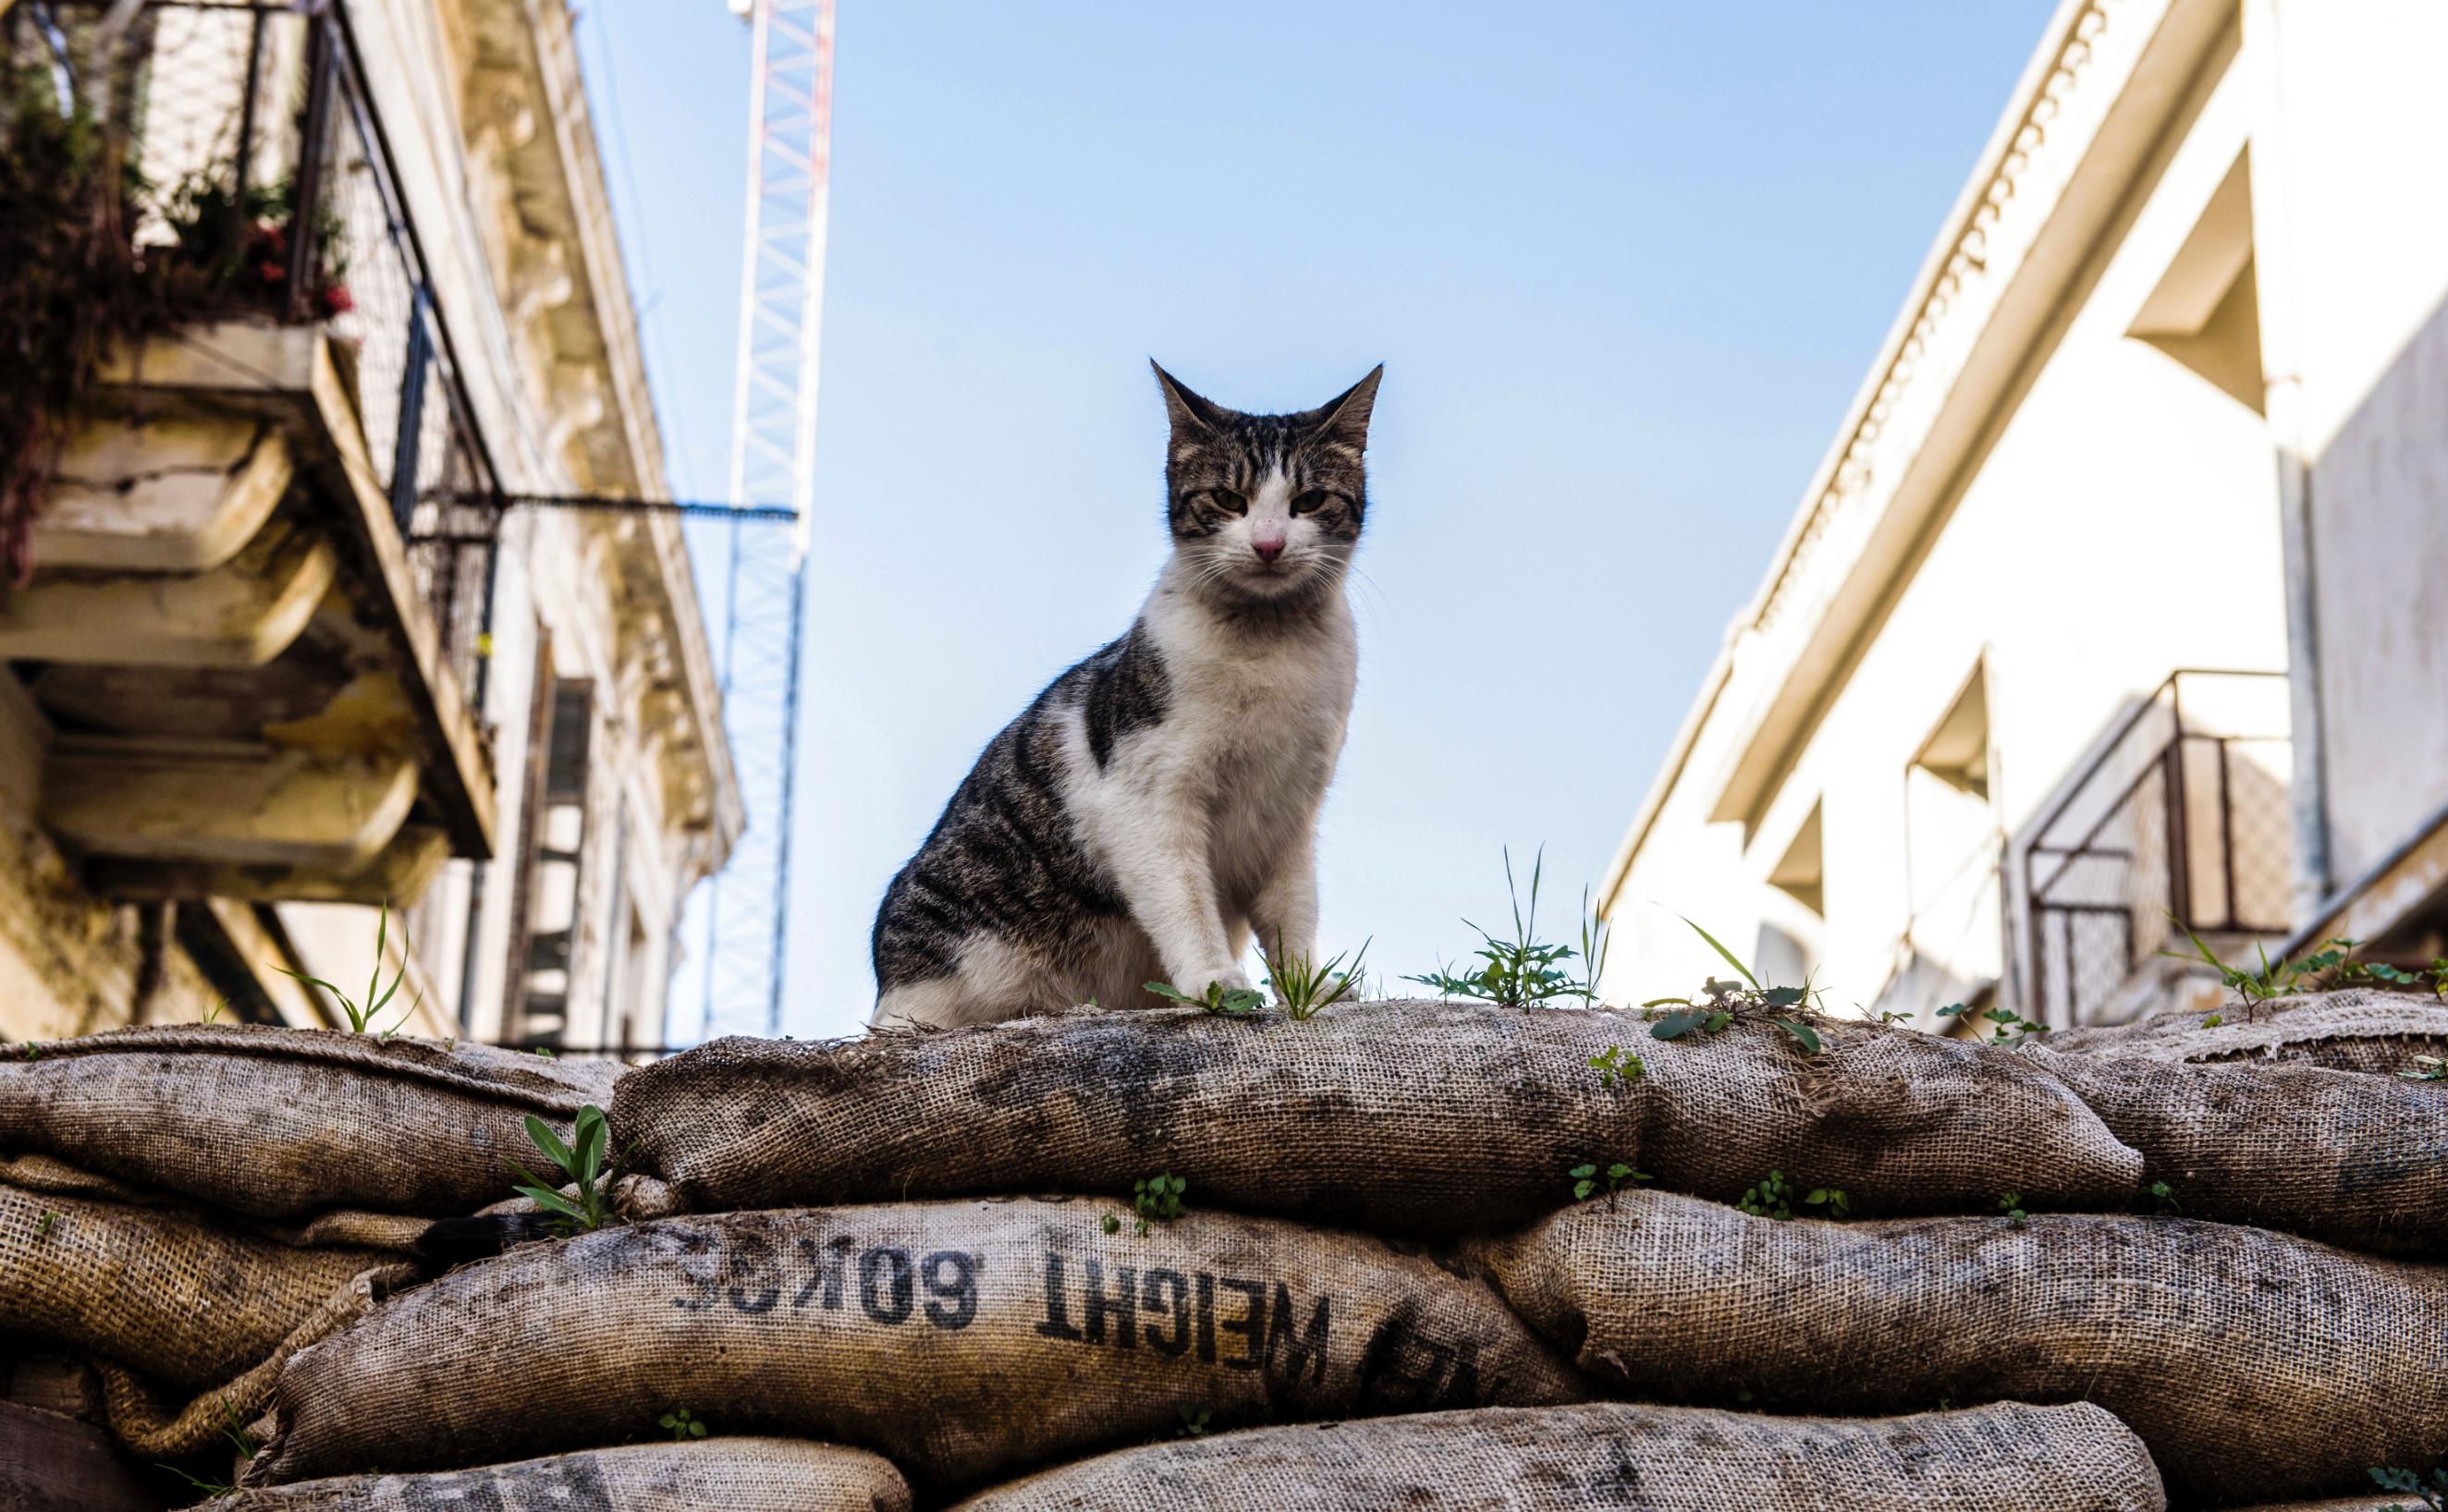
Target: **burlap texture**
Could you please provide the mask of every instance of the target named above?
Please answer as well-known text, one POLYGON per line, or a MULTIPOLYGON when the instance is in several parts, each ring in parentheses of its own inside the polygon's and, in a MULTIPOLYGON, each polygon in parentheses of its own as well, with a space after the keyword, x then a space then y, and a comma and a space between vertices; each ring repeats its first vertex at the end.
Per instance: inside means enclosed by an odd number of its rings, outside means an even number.
POLYGON ((249 1473, 262 1484, 364 1469, 430 1469, 635 1438, 666 1411, 684 1408, 723 1433, 766 1429, 862 1446, 888 1454, 920 1485, 958 1485, 1057 1457, 1169 1433, 1197 1410, 1218 1425, 1583 1400, 1586 1384, 1457 1261, 1401 1252, 1372 1238, 1199 1212, 1141 1236, 1100 1223, 1116 1203, 1004 1200, 682 1218, 516 1249, 410 1293, 293 1361, 277 1387, 278 1443, 249 1473))
POLYGON ((2122 1142, 2144 1153, 2147 1181, 2167 1182, 2183 1216, 2301 1232, 2361 1248, 2420 1253, 2448 1252, 2448 1085, 2345 1072, 2306 1065, 2207 1065, 2073 1055, 2037 1049, 2026 1053, 2091 1106, 2122 1142))
POLYGON ((2421 1512, 2420 1499, 2399 1493, 2375 1496, 2360 1496, 2256 1505, 2237 1512, 2421 1512))
POLYGON ((1748 1391, 1762 1407, 1808 1412, 1906 1411, 1951 1400, 2092 1401, 2116 1414, 2148 1443, 2172 1494, 2219 1502, 2355 1491, 2372 1465, 2433 1463, 2448 1411, 2448 1271, 2354 1255, 2293 1237, 2186 1219, 2069 1215, 1859 1222, 1779 1221, 1666 1193, 1578 1204, 1520 1234, 1473 1247, 1532 1326, 1575 1348, 1583 1366, 1649 1398, 1725 1405, 1748 1391))
POLYGON ((232 1379, 180 1402, 163 1402, 154 1390, 125 1368, 106 1360, 98 1363, 107 1419, 114 1433, 137 1457, 158 1461, 184 1457, 224 1439, 231 1427, 254 1422, 268 1405, 278 1376, 291 1355, 363 1315, 380 1296, 419 1277, 415 1265, 397 1261, 368 1270, 345 1283, 293 1330, 269 1355, 232 1379))
POLYGON ((1811 1421, 1689 1408, 1599 1405, 1425 1414, 1363 1423, 1258 1429, 1115 1452, 990 1490, 961 1503, 956 1512, 1331 1512, 1397 1507, 1408 1512, 1584 1512, 1597 1507, 1691 1512, 2160 1512, 2167 1501, 2144 1446, 2108 1412, 2090 1406, 2033 1407, 2017 1404, 1894 1419, 1811 1421))
POLYGON ((442 1512, 447 1509, 490 1512, 909 1512, 909 1488, 890 1464, 873 1454, 842 1446, 775 1438, 716 1437, 687 1443, 622 1446, 437 1474, 356 1476, 239 1491, 206 1503, 207 1512, 442 1512))
POLYGON ((2416 1056, 2448 1057, 2448 1004, 2436 997, 2357 988, 2217 1010, 2218 1025, 2205 1028, 2209 1012, 2163 1013, 2124 1025, 2073 1028, 2048 1034, 2046 1047, 2064 1053, 2203 1063, 2246 1062, 2302 1062, 2329 1068, 2390 1074, 2416 1069, 2416 1056))
POLYGON ((117 1362, 174 1390, 195 1391, 225 1381, 270 1356, 287 1336, 356 1276, 397 1259, 368 1249, 291 1247, 175 1209, 128 1205, 0 1187, 0 1333, 117 1362))
POLYGON ((1452 1234, 1530 1219, 1566 1197, 1568 1168, 1587 1161, 1632 1162, 1668 1188, 1731 1200, 1773 1166, 1881 1211, 1985 1211, 2004 1184, 2057 1207, 2123 1206, 2141 1165, 2084 1106, 2019 1054, 1877 1026, 1824 1023, 1825 1053, 1806 1057, 1781 1029, 1758 1021, 1661 1043, 1639 1017, 1600 1011, 1519 1010, 1433 1002, 1387 1002, 1333 1008, 1310 1022, 1234 1020, 1185 1011, 1074 1013, 942 1032, 880 1035, 834 1046, 726 1038, 624 1078, 612 1107, 613 1139, 694 1211, 1018 1191, 1122 1192, 1159 1169, 1188 1178, 1193 1201, 1373 1226, 1452 1234), (1611 1046, 1644 1058, 1646 1075, 1610 1087, 1589 1061, 1611 1046))
POLYGON ((276 1219, 298 1219, 336 1207, 434 1216, 466 1214, 510 1193, 512 1160, 533 1166, 538 1157, 521 1121, 531 1112, 567 1130, 581 1106, 608 1101, 615 1069, 601 1063, 562 1062, 476 1046, 240 1025, 125 1029, 0 1056, 0 1152, 46 1154, 118 1180, 166 1188, 242 1213, 276 1219))

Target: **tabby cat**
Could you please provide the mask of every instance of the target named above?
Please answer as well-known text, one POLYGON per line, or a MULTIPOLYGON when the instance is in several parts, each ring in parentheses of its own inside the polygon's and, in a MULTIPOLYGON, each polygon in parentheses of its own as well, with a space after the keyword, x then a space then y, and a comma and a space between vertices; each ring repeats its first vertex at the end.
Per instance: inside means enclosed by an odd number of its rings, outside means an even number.
POLYGON ((1160 981, 1193 996, 1248 986, 1240 962, 1253 936, 1268 957, 1314 954, 1318 914, 1314 827, 1344 741, 1356 676, 1356 637, 1344 585, 1366 515, 1364 451, 1382 366, 1320 408, 1284 415, 1247 414, 1208 402, 1156 367, 1170 423, 1165 476, 1172 554, 1129 632, 1059 676, 988 745, 918 851, 890 883, 872 929, 877 1025, 969 1025, 1092 1001, 1110 1009, 1150 1003, 1144 984, 1160 981))

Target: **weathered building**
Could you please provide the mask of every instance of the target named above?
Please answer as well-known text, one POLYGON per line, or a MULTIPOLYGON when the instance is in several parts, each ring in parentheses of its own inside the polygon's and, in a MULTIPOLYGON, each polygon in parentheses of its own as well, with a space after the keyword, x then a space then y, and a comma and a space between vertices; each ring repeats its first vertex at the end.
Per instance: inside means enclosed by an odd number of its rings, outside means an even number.
POLYGON ((149 0, 127 14, 83 0, 0 6, 0 39, 21 87, 9 105, 11 141, 50 124, 26 112, 73 106, 123 131, 144 184, 124 230, 154 274, 182 268, 205 283, 144 340, 120 343, 82 399, 30 536, 31 577, 0 603, 0 1034, 24 1040, 219 1014, 298 1024, 340 1022, 321 977, 360 998, 370 974, 403 981, 380 1023, 420 1032, 583 1049, 658 1045, 684 896, 722 860, 741 822, 691 567, 674 517, 650 511, 511 506, 522 496, 664 497, 660 436, 563 0, 353 0, 326 8, 149 0))
POLYGON ((2383 0, 2066 0, 2046 33, 1804 501, 1753 603, 1738 616, 1607 879, 1618 999, 1683 988, 1721 963, 1656 901, 1708 922, 1786 981, 1808 972, 1831 1003, 1930 1018, 1944 1004, 1993 999, 2050 1024, 2118 1018, 2165 1000, 2180 925, 2234 955, 2343 933, 2377 957, 2429 962, 2448 925, 2448 200, 2419 192, 2448 150, 2448 99, 2427 75, 2448 42, 2448 8, 2383 0))

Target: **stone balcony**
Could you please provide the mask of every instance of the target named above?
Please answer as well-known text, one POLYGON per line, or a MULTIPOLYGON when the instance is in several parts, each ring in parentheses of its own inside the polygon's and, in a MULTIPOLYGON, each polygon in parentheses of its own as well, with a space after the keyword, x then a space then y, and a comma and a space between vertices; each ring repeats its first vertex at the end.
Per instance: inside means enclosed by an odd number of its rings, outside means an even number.
POLYGON ((33 536, 34 577, 26 589, 0 598, 0 643, 49 731, 38 809, 43 824, 85 861, 87 885, 107 896, 394 902, 414 898, 445 857, 491 854, 495 790, 485 737, 416 574, 367 441, 352 347, 316 327, 265 322, 209 325, 157 341, 109 367, 66 453, 33 536))

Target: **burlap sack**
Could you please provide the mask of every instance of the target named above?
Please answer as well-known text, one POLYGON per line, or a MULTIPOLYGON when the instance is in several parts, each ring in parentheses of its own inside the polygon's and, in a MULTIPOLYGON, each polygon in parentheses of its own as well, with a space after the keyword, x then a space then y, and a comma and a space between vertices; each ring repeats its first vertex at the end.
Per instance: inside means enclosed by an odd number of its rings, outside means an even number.
POLYGON ((716 1437, 689 1442, 606 1448, 453 1472, 356 1476, 239 1491, 205 1503, 209 1512, 909 1512, 909 1487, 889 1463, 872 1454, 842 1446, 775 1438, 716 1437))
POLYGON ((1894 1419, 1810 1421, 1688 1408, 1597 1404, 1587 1406, 1423 1414, 1371 1422, 1258 1429, 1119 1451, 991 1489, 961 1503, 955 1512, 1316 1512, 1398 1507, 1407 1512, 1582 1512, 1598 1507, 1689 1512, 2159 1512, 2167 1503, 2148 1453, 2129 1430, 2099 1408, 2003 1406, 1894 1419))
POLYGON ((1575 1206, 1520 1234, 1473 1247, 1516 1309, 1536 1327, 1577 1349, 1582 1365, 1645 1397, 1722 1405, 1750 1397, 1766 1408, 1814 1412, 1882 1412, 1991 1400, 2091 1401, 2113 1412, 2148 1443, 2172 1494, 2224 1502, 2356 1490, 2373 1465, 2432 1463, 2448 1413, 2448 1271, 2362 1257, 2285 1235, 2184 1219, 2070 1215, 1860 1222, 1778 1221, 1679 1196, 1645 1193, 1575 1206))
POLYGON ((833 1046, 728 1038, 631 1074, 614 1098, 613 1139, 694 1211, 1014 1191, 1121 1192, 1160 1170, 1188 1178, 1192 1201, 1360 1224, 1451 1234, 1526 1219, 1566 1199, 1573 1165, 1626 1162, 1669 1188, 1731 1200, 1774 1167, 1879 1211, 1985 1211, 2005 1185, 2059 1207, 2123 1206, 2134 1187, 2140 1162, 2047 1075, 2013 1052, 1862 1024, 1822 1024, 1825 1052, 1807 1057, 1773 1024, 1750 1022, 1662 1043, 1641 1018, 1606 1011, 1501 1009, 1435 1002, 1387 1002, 1335 1008, 1309 1022, 1234 1020, 1186 1011, 1082 1012, 941 1032, 883 1035, 833 1046), (1609 1087, 1590 1060, 1612 1047, 1643 1059, 1646 1074, 1609 1087))
POLYGON ((2375 1496, 2361 1496, 2255 1505, 2236 1512, 2423 1512, 2420 1500, 2402 1493, 2375 1496))
POLYGON ((464 1214, 511 1194, 511 1160, 534 1167, 539 1158, 523 1126, 526 1114, 542 1116, 564 1135, 582 1105, 607 1103, 616 1069, 603 1063, 563 1062, 476 1046, 240 1025, 129 1029, 0 1053, 0 1154, 42 1153, 124 1181, 163 1187, 250 1215, 293 1219, 338 1207, 430 1216, 464 1214))
POLYGON ((388 1286, 414 1274, 381 1253, 349 1248, 296 1248, 221 1226, 190 1212, 0 1187, 0 1338, 57 1348, 101 1362, 113 1427, 143 1453, 182 1454, 207 1442, 232 1416, 242 1422, 261 1409, 284 1353, 329 1331, 371 1305, 373 1277, 388 1286), (165 1405, 138 1377, 176 1394, 165 1405))
POLYGON ((1603 1406, 1501 1407, 1291 1428, 1264 1428, 1109 1453, 975 1495, 954 1512, 1339 1512, 1349 1507, 1402 1507, 1407 1512, 1583 1512, 1597 1506, 1689 1512, 2157 1512, 2168 1504, 2141 1440, 2099 1407, 1999 1407, 1853 1422, 1821 1422, 1674 1407, 1603 1406))
POLYGON ((2448 1085, 2344 1072, 2305 1065, 2204 1065, 2083 1056, 2037 1049, 2026 1052, 2093 1108, 2120 1140, 2145 1155, 2148 1181, 2167 1181, 2176 1210, 2185 1216, 2303 1232, 2359 1248, 2428 1254, 2448 1251, 2448 1085))
POLYGON ((2199 1011, 2159 1014, 2129 1024, 2062 1030, 2047 1035, 2046 1047, 2063 1053, 2204 1063, 2298 1061, 2328 1068, 2389 1074, 2419 1069, 2417 1056, 2448 1057, 2448 1004, 2429 995, 2352 989, 2221 1009, 2217 1025, 2205 1027, 2211 1014, 2199 1011))
POLYGON ((683 1408, 723 1433, 769 1428, 884 1451, 921 1485, 962 1484, 1045 1459, 1173 1432, 1192 1413, 1221 1425, 1582 1399, 1585 1384, 1480 1280, 1362 1236, 1197 1212, 1138 1237, 1127 1219, 1103 1232, 1115 1203, 1005 1200, 683 1218, 523 1248, 447 1275, 294 1360, 277 1389, 278 1444, 252 1473, 264 1484, 355 1470, 429 1468, 630 1439, 683 1408))

